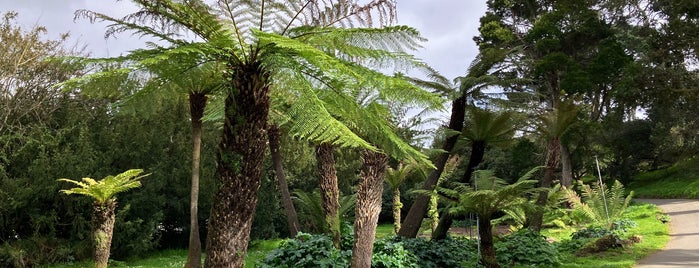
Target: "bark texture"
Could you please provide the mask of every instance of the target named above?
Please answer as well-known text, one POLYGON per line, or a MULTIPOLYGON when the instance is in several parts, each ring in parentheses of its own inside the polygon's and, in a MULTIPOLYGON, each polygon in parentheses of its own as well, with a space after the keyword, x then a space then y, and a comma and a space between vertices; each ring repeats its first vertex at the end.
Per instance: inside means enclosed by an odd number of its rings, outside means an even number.
POLYGON ((567 145, 562 142, 560 148, 561 174, 561 178, 560 185, 570 189, 573 183, 572 164, 571 154, 567 145))
POLYGON ((190 93, 189 97, 190 111, 190 119, 191 117, 193 147, 192 152, 192 171, 190 197, 190 231, 189 240, 188 257, 185 268, 201 268, 201 242, 199 234, 198 213, 198 202, 199 188, 200 166, 201 147, 202 127, 202 118, 207 99, 206 95, 202 93, 190 93))
POLYGON ((340 230, 339 205, 339 191, 334 158, 333 147, 331 144, 325 143, 320 145, 316 146, 316 154, 319 176, 319 183, 322 200, 322 208, 325 216, 325 220, 327 224, 335 247, 339 249, 341 236, 340 230))
MULTIPOLYGON (((483 160, 487 143, 484 141, 473 141, 471 147, 471 154, 465 171, 463 175, 459 181, 463 183, 468 183, 470 180, 472 175, 476 168, 483 160)), ((453 223, 454 218, 451 214, 445 213, 441 217, 437 226, 432 234, 432 239, 439 240, 445 239, 447 237, 448 231, 453 223)))
POLYGON ((108 264, 108 260, 110 255, 110 250, 115 220, 115 213, 116 201, 110 200, 105 204, 101 204, 96 201, 93 205, 93 217, 92 219, 94 228, 93 233, 93 237, 95 245, 95 268, 106 268, 108 264))
POLYGON ((355 211, 354 234, 354 242, 352 252, 351 267, 356 268, 366 268, 371 267, 372 251, 379 214, 381 210, 381 204, 383 189, 383 182, 385 178, 388 160, 388 156, 382 153, 365 150, 362 153, 363 164, 360 174, 360 180, 357 191, 357 199, 355 211))
POLYGON ((496 258, 496 253, 494 247, 492 228, 490 217, 483 217, 479 216, 478 221, 479 225, 478 230, 480 238, 481 248, 481 264, 487 268, 499 268, 496 258))
POLYGON ((289 232, 291 237, 295 237, 300 230, 298 218, 291 196, 288 186, 283 167, 280 149, 280 137, 281 133, 279 128, 273 124, 268 127, 269 146, 277 180, 280 191, 282 204, 287 220, 289 232))
POLYGON ((552 186, 556 167, 558 166, 560 150, 560 140, 557 138, 551 138, 547 146, 547 158, 544 173, 540 182, 540 187, 545 188, 539 194, 536 203, 540 209, 535 210, 535 211, 530 219, 529 228, 537 232, 541 230, 543 223, 543 212, 542 208, 546 205, 548 198, 548 189, 552 186))
POLYGON ((217 157, 217 171, 218 188, 215 193, 208 225, 206 267, 224 268, 231 267, 243 267, 252 223, 256 207, 267 137, 266 130, 270 102, 268 80, 268 74, 262 71, 259 63, 253 62, 243 65, 229 66, 232 88, 225 101, 225 122, 217 157))
POLYGON ((396 234, 400 231, 401 227, 401 210, 403 206, 403 205, 400 200, 401 196, 401 193, 399 188, 397 188, 393 190, 393 209, 394 227, 394 231, 396 234))
MULTIPOLYGON (((412 238, 416 237, 423 220, 426 214, 430 199, 428 195, 418 195, 413 203, 402 224, 398 235, 402 237, 412 238)), ((422 189, 430 191, 434 189, 444 169, 446 163, 455 144, 458 139, 458 134, 445 139, 442 147, 443 153, 438 154, 433 163, 437 169, 432 170, 423 184, 422 189)), ((452 101, 452 109, 448 129, 461 132, 464 124, 466 99, 464 95, 452 101)))

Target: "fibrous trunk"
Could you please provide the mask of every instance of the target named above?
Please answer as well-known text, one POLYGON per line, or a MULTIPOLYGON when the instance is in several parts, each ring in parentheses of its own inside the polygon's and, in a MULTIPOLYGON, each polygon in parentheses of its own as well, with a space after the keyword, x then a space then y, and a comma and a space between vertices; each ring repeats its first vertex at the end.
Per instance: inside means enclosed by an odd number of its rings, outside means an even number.
POLYGON ((218 149, 216 174, 218 182, 218 188, 214 195, 208 227, 207 244, 206 267, 243 267, 252 223, 257 203, 257 199, 267 138, 266 133, 268 112, 270 103, 268 81, 268 74, 263 71, 259 63, 254 62, 243 65, 230 66, 231 86, 232 88, 225 101, 225 119, 221 142, 218 149))
POLYGON ((572 185, 573 180, 572 169, 572 165, 571 154, 567 145, 562 142, 560 147, 561 173, 561 183, 560 181, 561 186, 564 186, 569 189, 572 185))
MULTIPOLYGON (((429 195, 417 195, 409 211, 406 215, 398 235, 403 237, 414 238, 416 237, 422 223, 422 221, 426 214, 430 199, 429 195)), ((458 134, 445 139, 442 148, 443 152, 438 154, 434 162, 436 169, 432 170, 423 184, 422 189, 428 191, 433 191, 444 169, 446 163, 455 144, 458 139, 458 134)), ((462 96, 452 101, 452 109, 449 124, 449 129, 461 132, 464 124, 466 97, 462 96)))
POLYGON ((362 151, 363 164, 360 174, 360 181, 357 190, 357 199, 355 211, 354 234, 354 242, 352 252, 351 267, 360 268, 371 267, 371 262, 373 246, 378 219, 379 214, 381 210, 381 201, 383 189, 383 184, 387 167, 388 158, 385 154, 367 150, 362 151))
POLYGON ((338 213, 339 209, 339 191, 334 158, 333 147, 331 144, 325 143, 316 146, 316 154, 319 176, 319 183, 322 200, 322 207, 326 222, 332 237, 334 246, 339 249, 341 236, 340 229, 340 218, 338 213))
POLYGON ((110 200, 103 204, 96 202, 92 205, 94 209, 93 214, 93 237, 95 245, 95 268, 106 268, 108 263, 115 219, 115 213, 116 201, 110 200))
POLYGON ((401 196, 400 190, 397 186, 393 191, 393 210, 394 226, 394 230, 396 234, 400 231, 401 225, 400 226, 401 214, 401 210, 403 206, 403 205, 400 200, 401 196))
POLYGON ((489 217, 478 216, 478 222, 479 224, 478 229, 480 238, 481 260, 481 264, 487 268, 500 268, 496 260, 496 254, 494 246, 491 221, 489 217))
POLYGON ((268 128, 269 146, 272 160, 275 171, 279 189, 280 189, 282 203, 287 220, 289 232, 291 237, 296 237, 300 227, 297 214, 293 204, 282 164, 280 148, 280 137, 281 133, 279 128, 273 124, 268 128))
POLYGON ((197 268, 201 267, 201 243, 199 235, 198 212, 199 179, 200 173, 201 138, 202 134, 202 118, 207 99, 206 95, 202 93, 191 93, 189 97, 192 132, 193 147, 192 152, 192 172, 190 198, 190 229, 188 255, 187 263, 185 265, 186 268, 197 268))
MULTIPOLYGON (((486 146, 486 142, 481 140, 472 141, 471 149, 471 153, 468 164, 460 182, 465 183, 469 182, 473 173, 478 165, 482 162, 484 155, 486 146)), ((440 219, 439 223, 432 235, 432 239, 438 240, 445 239, 447 236, 449 229, 453 223, 453 216, 447 213, 445 213, 440 219)))
POLYGON ((535 211, 530 219, 529 228, 537 232, 541 230, 543 223, 543 207, 547 204, 549 188, 552 186, 556 167, 558 166, 558 162, 560 150, 560 140, 557 138, 551 138, 547 146, 547 158, 544 172, 539 185, 544 189, 540 192, 536 203, 539 209, 535 210, 535 211))

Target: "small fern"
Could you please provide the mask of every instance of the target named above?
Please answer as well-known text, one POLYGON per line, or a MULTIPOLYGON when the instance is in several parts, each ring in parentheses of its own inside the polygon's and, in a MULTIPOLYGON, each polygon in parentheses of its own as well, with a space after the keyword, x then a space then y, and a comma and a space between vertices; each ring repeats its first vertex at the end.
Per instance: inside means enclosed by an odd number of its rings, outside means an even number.
POLYGON ((624 186, 618 181, 614 182, 611 187, 600 187, 599 184, 587 185, 578 180, 578 185, 581 192, 581 197, 574 190, 567 190, 567 200, 572 204, 573 208, 578 211, 595 224, 601 225, 603 224, 611 226, 614 221, 621 218, 633 195, 633 191, 626 195, 625 194, 624 186))

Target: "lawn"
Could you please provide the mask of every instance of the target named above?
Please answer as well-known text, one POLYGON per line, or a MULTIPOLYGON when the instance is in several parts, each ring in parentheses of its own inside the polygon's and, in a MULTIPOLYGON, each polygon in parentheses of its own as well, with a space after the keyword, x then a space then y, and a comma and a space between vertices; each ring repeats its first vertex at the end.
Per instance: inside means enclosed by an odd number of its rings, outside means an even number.
MULTIPOLYGON (((571 254, 563 254, 562 259, 563 267, 572 268, 603 267, 612 267, 616 268, 629 267, 633 267, 636 263, 636 261, 650 254, 663 248, 669 240, 668 229, 668 225, 661 222, 655 217, 662 214, 657 206, 651 204, 639 203, 628 206, 626 217, 636 222, 638 226, 630 230, 628 234, 634 234, 642 237, 642 241, 629 247, 625 248, 614 249, 606 252, 585 257, 577 257, 571 254)), ((558 241, 566 239, 570 239, 570 235, 575 231, 572 227, 564 229, 547 229, 542 232, 545 236, 553 238, 558 241)))
POLYGON ((649 172, 638 175, 633 182, 628 185, 628 189, 634 191, 635 197, 652 198, 699 198, 699 157, 695 157, 690 159, 680 162, 670 167, 649 172))

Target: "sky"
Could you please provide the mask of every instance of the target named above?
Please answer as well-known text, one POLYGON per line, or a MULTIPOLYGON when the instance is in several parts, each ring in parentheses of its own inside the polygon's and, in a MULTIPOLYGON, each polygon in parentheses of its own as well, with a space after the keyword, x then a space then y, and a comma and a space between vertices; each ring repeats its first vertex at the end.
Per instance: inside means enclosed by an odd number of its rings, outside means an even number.
MULTIPOLYGON (((446 77, 451 79, 465 74, 467 67, 477 54, 477 48, 472 39, 477 33, 479 18, 485 13, 486 5, 485 0, 398 0, 398 24, 406 25, 416 28, 428 41, 423 44, 423 48, 414 54, 446 77)), ((50 38, 57 38, 62 33, 70 33, 71 39, 70 44, 85 45, 88 52, 94 57, 117 56, 130 50, 143 46, 143 41, 128 34, 122 34, 115 38, 104 39, 104 24, 92 24, 86 20, 73 21, 73 13, 79 9, 87 9, 118 17, 128 14, 137 10, 129 1, 103 0, 0 0, 0 14, 12 10, 19 12, 18 22, 21 26, 28 29, 35 25, 46 26, 50 38)))

